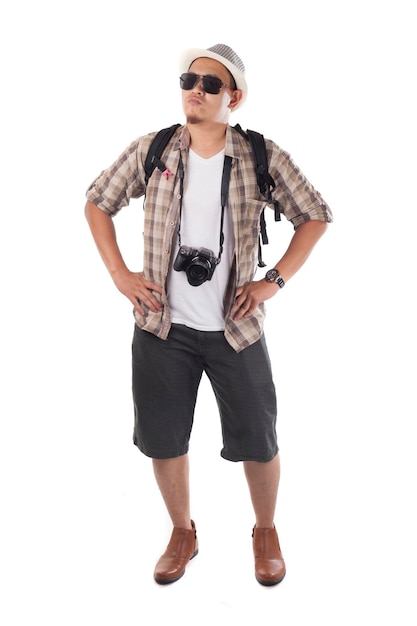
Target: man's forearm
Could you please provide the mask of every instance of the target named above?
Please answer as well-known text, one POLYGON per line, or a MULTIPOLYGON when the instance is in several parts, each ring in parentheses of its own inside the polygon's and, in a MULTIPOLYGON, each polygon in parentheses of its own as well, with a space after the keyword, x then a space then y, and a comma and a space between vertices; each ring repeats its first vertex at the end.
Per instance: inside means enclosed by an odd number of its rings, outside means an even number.
POLYGON ((105 265, 112 277, 118 272, 128 269, 124 261, 117 243, 116 233, 112 218, 91 202, 87 201, 85 208, 85 214, 96 245, 105 265))
POLYGON ((303 223, 297 228, 285 253, 275 267, 279 270, 280 274, 285 281, 289 280, 303 265, 312 251, 315 245, 327 229, 327 223, 316 220, 303 223))

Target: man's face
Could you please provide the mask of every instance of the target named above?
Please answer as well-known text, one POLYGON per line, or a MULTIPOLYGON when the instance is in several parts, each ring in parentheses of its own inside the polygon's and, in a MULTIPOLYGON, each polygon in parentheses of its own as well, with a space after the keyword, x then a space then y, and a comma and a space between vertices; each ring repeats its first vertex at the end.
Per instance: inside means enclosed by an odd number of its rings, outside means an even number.
MULTIPOLYGON (((241 91, 230 88, 222 87, 219 94, 209 94, 202 90, 201 79, 199 79, 192 89, 182 91, 182 99, 183 109, 188 123, 194 124, 213 121, 211 122, 227 123, 231 111, 238 103, 241 97, 241 91)), ((215 60, 206 57, 196 59, 189 68, 189 71, 198 75, 211 75, 220 78, 223 83, 231 86, 232 80, 227 70, 222 64, 215 60)))

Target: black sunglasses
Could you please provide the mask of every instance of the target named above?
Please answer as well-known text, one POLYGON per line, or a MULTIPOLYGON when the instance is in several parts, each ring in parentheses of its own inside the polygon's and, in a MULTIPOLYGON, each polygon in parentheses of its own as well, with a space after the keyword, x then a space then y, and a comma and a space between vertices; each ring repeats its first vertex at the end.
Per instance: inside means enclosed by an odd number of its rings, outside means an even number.
POLYGON ((222 87, 233 89, 230 85, 223 83, 221 79, 215 76, 209 75, 198 75, 194 73, 189 72, 181 74, 180 79, 180 85, 181 89, 186 90, 191 90, 198 82, 201 78, 201 86, 203 91, 210 94, 219 94, 222 87))

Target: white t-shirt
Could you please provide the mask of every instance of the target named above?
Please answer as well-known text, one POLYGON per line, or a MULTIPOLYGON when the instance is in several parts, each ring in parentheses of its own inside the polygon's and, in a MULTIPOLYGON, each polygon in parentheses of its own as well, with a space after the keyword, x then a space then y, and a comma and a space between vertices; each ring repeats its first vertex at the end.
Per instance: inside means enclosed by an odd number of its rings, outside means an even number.
MULTIPOLYGON (((178 234, 173 247, 173 255, 167 283, 169 304, 172 316, 172 322, 185 325, 198 330, 209 331, 221 331, 225 328, 224 317, 223 300, 229 277, 233 254, 234 244, 232 222, 227 207, 225 207, 223 228, 224 238, 223 253, 211 279, 198 286, 190 285, 185 270, 177 271, 172 268, 178 253, 178 234)), ((180 229, 182 245, 197 249, 203 247, 210 250, 218 257, 220 246, 221 208, 221 184, 224 160, 224 150, 209 159, 202 158, 190 149, 186 174, 184 181, 184 189, 180 229)))

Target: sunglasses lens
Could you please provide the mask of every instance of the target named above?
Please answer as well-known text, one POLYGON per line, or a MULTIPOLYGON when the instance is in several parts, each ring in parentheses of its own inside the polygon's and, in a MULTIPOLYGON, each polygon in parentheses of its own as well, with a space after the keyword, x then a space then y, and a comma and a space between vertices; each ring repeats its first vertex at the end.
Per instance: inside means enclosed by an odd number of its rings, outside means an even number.
POLYGON ((196 82, 198 77, 196 74, 190 73, 183 73, 180 77, 180 85, 181 89, 186 90, 191 90, 194 86, 196 82))
MULTIPOLYGON (((213 76, 207 75, 202 78, 201 85, 203 90, 207 93, 212 94, 219 94, 223 83, 220 78, 213 76)), ((180 77, 180 85, 181 89, 186 90, 191 90, 196 84, 200 77, 199 75, 189 72, 187 73, 183 73, 180 77)))
POLYGON ((213 76, 208 75, 203 77, 202 84, 203 90, 210 94, 219 94, 223 83, 220 78, 213 76))

